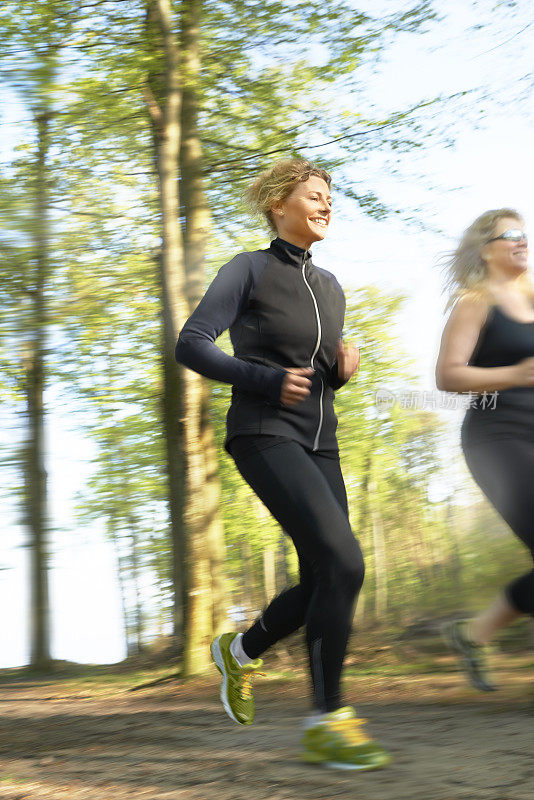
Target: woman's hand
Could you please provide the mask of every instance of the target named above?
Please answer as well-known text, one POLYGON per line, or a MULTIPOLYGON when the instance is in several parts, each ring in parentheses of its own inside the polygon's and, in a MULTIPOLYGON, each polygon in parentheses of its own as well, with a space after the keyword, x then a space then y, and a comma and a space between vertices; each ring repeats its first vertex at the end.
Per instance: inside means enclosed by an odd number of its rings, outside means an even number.
POLYGON ((283 379, 280 398, 280 402, 285 405, 290 406, 294 405, 310 396, 311 381, 308 376, 312 376, 315 371, 311 368, 295 367, 293 368, 286 368, 286 374, 283 379))
POLYGON ((515 385, 517 386, 530 387, 534 386, 534 357, 528 357, 513 365, 515 385))
POLYGON ((342 339, 340 338, 337 345, 336 357, 338 365, 338 377, 344 381, 348 381, 357 370, 360 362, 360 356, 359 349, 352 344, 345 346, 342 339))

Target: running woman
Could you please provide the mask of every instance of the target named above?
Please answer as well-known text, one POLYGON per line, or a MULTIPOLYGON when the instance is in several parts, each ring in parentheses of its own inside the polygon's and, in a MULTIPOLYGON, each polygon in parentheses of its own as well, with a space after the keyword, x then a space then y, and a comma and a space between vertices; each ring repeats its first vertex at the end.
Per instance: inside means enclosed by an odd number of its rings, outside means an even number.
POLYGON ((255 713, 250 679, 262 663, 260 656, 276 642, 305 626, 313 693, 313 710, 304 727, 302 756, 306 761, 353 769, 374 769, 390 760, 386 751, 366 735, 352 707, 344 705, 340 689, 340 678, 356 600, 365 575, 361 549, 350 527, 346 491, 340 466, 333 401, 335 391, 347 383, 359 366, 359 350, 342 342, 346 298, 334 275, 314 265, 309 250, 312 244, 325 238, 332 212, 329 173, 303 159, 286 159, 260 174, 247 193, 253 209, 264 216, 275 238, 267 249, 239 254, 221 268, 179 335, 175 359, 204 376, 232 384, 232 401, 228 411, 225 449, 233 458, 239 472, 291 538, 299 558, 299 584, 277 595, 245 634, 223 633, 212 642, 212 656, 222 676, 221 700, 228 715, 238 724, 252 724, 255 713), (228 327, 235 355, 225 355, 213 342, 228 327))
MULTIPOLYGON (((484 213, 466 230, 448 265, 448 288, 453 291, 446 307, 456 302, 444 330, 436 370, 437 388, 446 391, 476 394, 474 401, 466 411, 461 430, 461 445, 470 472, 485 495, 515 534, 534 553, 534 495, 532 488, 534 477, 534 289, 527 272, 528 247, 523 219, 517 211, 505 208, 484 213)), ((483 691, 493 691, 497 688, 488 675, 484 647, 497 631, 520 616, 534 614, 534 569, 508 585, 490 606, 471 619, 452 623, 446 631, 450 643, 459 656, 473 685, 483 691)))

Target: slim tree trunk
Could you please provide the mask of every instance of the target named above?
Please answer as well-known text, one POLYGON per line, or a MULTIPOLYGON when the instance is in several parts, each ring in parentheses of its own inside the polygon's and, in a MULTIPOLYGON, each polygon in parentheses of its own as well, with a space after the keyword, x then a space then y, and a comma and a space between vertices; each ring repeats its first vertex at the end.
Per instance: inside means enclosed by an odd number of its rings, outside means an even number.
POLYGON ((265 544, 263 550, 263 561, 264 583, 264 598, 266 603, 268 603, 272 600, 276 593, 275 568, 275 550, 272 544, 265 544))
POLYGON ((449 540, 451 551, 450 561, 453 584, 455 588, 455 593, 457 598, 463 597, 464 588, 463 579, 462 563, 455 522, 454 513, 453 497, 449 496, 446 500, 446 533, 449 540))
MULTIPOLYGON (((213 446, 208 432, 203 430, 209 419, 205 409, 207 387, 205 379, 193 372, 188 371, 186 381, 186 425, 188 481, 188 573, 190 578, 184 647, 184 673, 188 675, 203 671, 209 664, 209 644, 213 631, 212 571, 214 567, 212 555, 213 541, 217 536, 217 489, 212 475, 211 486, 207 486, 208 473, 213 469, 213 454, 203 452, 204 445, 213 446)), ((189 312, 197 305, 204 278, 205 239, 208 221, 204 219, 206 207, 201 178, 201 153, 197 130, 196 85, 198 77, 198 31, 200 3, 182 0, 180 21, 182 86, 180 172, 186 290, 189 312)))
MULTIPOLYGON (((163 326, 162 370, 163 374, 162 419, 165 438, 165 447, 170 525, 171 555, 171 575, 173 591, 173 635, 175 648, 181 648, 184 628, 184 611, 186 602, 187 580, 185 569, 186 534, 185 525, 186 489, 187 465, 185 455, 185 421, 184 400, 185 388, 183 370, 175 361, 174 352, 177 336, 168 301, 164 301, 163 326)), ((166 295, 165 267, 160 263, 162 295, 166 295)))
POLYGON ((127 569, 124 562, 124 559, 120 551, 120 541, 115 529, 115 520, 111 517, 108 521, 108 526, 107 536, 111 539, 114 549, 117 567, 117 576, 123 621, 123 628, 127 652, 128 656, 132 655, 132 642, 130 620, 127 598, 127 588, 126 584, 127 580, 127 569))
POLYGON ((130 554, 131 578, 133 586, 135 602, 134 607, 135 640, 137 653, 141 652, 143 648, 143 614, 140 589, 140 568, 138 554, 138 539, 134 520, 131 517, 129 521, 130 529, 130 554))
POLYGON ((161 281, 164 311, 165 369, 167 386, 173 384, 172 374, 178 371, 181 377, 181 396, 166 394, 165 418, 171 493, 171 515, 185 513, 173 526, 175 582, 182 576, 181 594, 183 613, 183 673, 190 674, 202 671, 209 663, 209 643, 213 630, 213 573, 219 571, 222 560, 222 525, 213 512, 219 503, 214 482, 206 489, 208 474, 213 474, 213 443, 203 430, 204 381, 199 375, 174 364, 174 348, 177 336, 191 309, 191 300, 197 302, 203 281, 205 233, 207 227, 206 204, 202 191, 200 146, 196 126, 196 82, 198 71, 198 23, 200 8, 199 3, 183 0, 181 21, 181 53, 174 35, 170 0, 150 0, 147 10, 147 38, 153 37, 156 28, 165 67, 163 82, 159 68, 146 92, 147 106, 154 124, 157 166, 160 185, 162 227, 161 281), (182 481, 181 487, 172 485, 177 473, 182 481), (180 224, 179 209, 185 212, 183 228, 180 224), (176 420, 180 420, 183 427, 172 430, 176 420), (181 453, 183 460, 181 468, 177 461, 181 453), (203 442, 208 444, 208 453, 203 449, 203 442))
POLYGON ((187 521, 187 558, 188 594, 186 607, 183 664, 183 675, 192 675, 203 671, 209 664, 209 644, 212 633, 211 567, 209 552, 209 545, 204 526, 205 516, 204 495, 205 462, 200 434, 200 422, 202 399, 202 384, 199 375, 186 369, 186 454, 188 469, 186 523, 187 521))
POLYGON ((420 527, 420 521, 417 515, 411 507, 408 513, 409 528, 411 537, 411 549, 412 559, 416 565, 418 578, 423 589, 426 590, 432 587, 429 579, 429 575, 427 553, 422 537, 420 527))
POLYGON ((276 594, 281 592, 290 585, 290 579, 287 556, 287 547, 289 540, 289 538, 282 530, 277 543, 276 552, 276 594))
MULTIPOLYGON (((181 119, 180 180, 180 196, 182 207, 182 225, 184 240, 187 297, 190 311, 194 310, 201 298, 205 281, 205 265, 206 243, 210 225, 210 215, 203 184, 203 157, 198 128, 199 105, 198 88, 200 69, 199 27, 202 10, 202 0, 182 0, 181 7, 182 96, 181 119)), ((203 480, 205 513, 202 525, 210 568, 210 587, 205 587, 206 591, 210 591, 212 600, 212 626, 214 632, 220 632, 225 627, 227 616, 227 602, 224 578, 224 530, 220 508, 221 492, 218 468, 217 446, 209 413, 209 406, 211 395, 210 382, 201 377, 201 401, 200 430, 201 451, 204 456, 205 475, 203 480)))
MULTIPOLYGON (((263 544, 262 558, 263 564, 263 599, 265 603, 269 603, 273 598, 276 592, 275 577, 275 547, 268 542, 263 544)), ((261 526, 269 517, 269 512, 259 498, 255 498, 255 504, 257 511, 257 515, 261 526)))
POLYGON ((249 621, 252 621, 256 613, 258 604, 257 599, 256 584, 254 574, 254 568, 252 556, 252 552, 249 539, 245 535, 240 542, 242 573, 242 605, 249 621))
POLYGON ((373 535, 375 574, 375 615, 377 620, 383 621, 387 611, 387 563, 385 539, 383 529, 382 519, 379 510, 378 502, 377 485, 374 480, 370 480, 368 486, 369 498, 373 535))
POLYGON ((181 132, 181 93, 179 49, 173 33, 172 13, 169 0, 147 0, 146 37, 151 54, 156 53, 156 66, 149 76, 145 90, 145 99, 153 126, 155 161, 158 175, 162 237, 162 244, 159 262, 163 320, 163 389, 162 412, 165 433, 167 469, 169 484, 169 508, 171 524, 172 579, 173 587, 173 630, 176 646, 180 643, 184 628, 184 608, 187 596, 185 511, 187 466, 185 438, 185 370, 175 362, 174 350, 178 334, 189 313, 185 289, 185 276, 182 234, 179 219, 178 166, 181 132), (161 54, 161 64, 157 59, 161 54))
POLYGON ((46 174, 49 145, 49 112, 43 111, 36 116, 38 139, 34 228, 35 246, 35 281, 32 293, 33 309, 32 331, 25 351, 26 397, 29 433, 26 451, 25 479, 28 508, 27 518, 30 536, 31 582, 31 666, 37 669, 49 669, 51 662, 50 648, 48 572, 49 568, 47 502, 47 481, 44 452, 44 364, 46 348, 46 305, 45 294, 49 270, 48 250, 49 234, 47 178, 46 174))
MULTIPOLYGON (((154 572, 157 589, 158 606, 157 619, 158 632, 157 635, 159 639, 163 639, 165 632, 166 600, 167 596, 166 583, 162 576, 161 566, 158 562, 159 558, 158 553, 160 546, 158 540, 154 535, 150 534, 149 539, 152 553, 154 554, 151 565, 154 572)), ((158 524, 154 520, 154 528, 158 524)))
MULTIPOLYGON (((379 427, 377 423, 370 431, 367 441, 367 452, 364 460, 357 509, 358 516, 357 527, 355 532, 357 537, 361 542, 364 532, 373 529, 373 525, 370 500, 371 496, 369 489, 369 485, 372 480, 373 452, 375 440, 378 434, 379 427)), ((358 624, 362 626, 368 601, 368 595, 366 583, 365 581, 358 598, 355 613, 355 618, 358 624)))
MULTIPOLYGON (((373 526, 370 520, 370 500, 369 485, 371 478, 372 456, 372 447, 373 439, 371 439, 370 447, 367 455, 364 461, 363 471, 357 505, 358 519, 356 536, 362 544, 363 533, 373 526)), ((368 594, 366 580, 359 594, 355 612, 355 620, 359 627, 363 625, 367 604, 368 594)))
POLYGON ((199 105, 198 84, 200 73, 199 27, 202 5, 201 0, 182 0, 180 25, 181 30, 182 77, 183 85, 182 92, 180 162, 180 196, 181 200, 186 271, 186 291, 191 310, 195 308, 202 296, 205 278, 205 265, 206 243, 210 225, 210 215, 203 184, 203 157, 198 128, 199 105))
POLYGON ((217 450, 214 439, 214 430, 209 415, 210 390, 207 381, 202 380, 202 411, 200 424, 201 428, 201 449, 204 456, 205 475, 204 479, 205 525, 210 569, 212 612, 212 633, 217 634, 223 632, 228 625, 228 592, 226 584, 224 567, 225 557, 225 543, 224 530, 221 512, 221 491, 217 450))

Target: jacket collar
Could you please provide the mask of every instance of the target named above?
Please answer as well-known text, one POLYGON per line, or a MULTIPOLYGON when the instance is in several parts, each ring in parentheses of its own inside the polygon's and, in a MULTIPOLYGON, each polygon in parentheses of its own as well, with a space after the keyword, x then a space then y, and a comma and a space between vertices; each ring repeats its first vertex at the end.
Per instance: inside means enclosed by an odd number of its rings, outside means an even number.
POLYGON ((299 268, 302 268, 303 260, 307 264, 311 264, 311 252, 303 249, 278 237, 277 237, 270 243, 270 248, 280 260, 299 268))

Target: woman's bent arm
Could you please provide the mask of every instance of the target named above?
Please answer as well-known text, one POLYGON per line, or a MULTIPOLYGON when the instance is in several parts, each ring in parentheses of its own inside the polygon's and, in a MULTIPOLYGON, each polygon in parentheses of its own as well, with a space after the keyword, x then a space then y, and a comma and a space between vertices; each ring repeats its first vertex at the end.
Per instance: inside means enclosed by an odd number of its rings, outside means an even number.
POLYGON ((283 380, 287 370, 250 362, 228 355, 215 345, 215 339, 231 326, 246 305, 253 283, 253 276, 250 266, 250 258, 245 254, 239 254, 221 268, 208 288, 202 299, 181 330, 175 350, 175 357, 178 362, 208 378, 232 384, 241 389, 262 394, 275 401, 279 400, 283 380))
POLYGON ((477 393, 498 391, 518 386, 517 365, 484 368, 468 365, 488 313, 488 305, 483 301, 473 299, 466 296, 458 300, 451 313, 443 332, 440 351, 436 366, 436 385, 439 390, 462 393, 472 392, 477 393))

